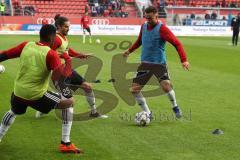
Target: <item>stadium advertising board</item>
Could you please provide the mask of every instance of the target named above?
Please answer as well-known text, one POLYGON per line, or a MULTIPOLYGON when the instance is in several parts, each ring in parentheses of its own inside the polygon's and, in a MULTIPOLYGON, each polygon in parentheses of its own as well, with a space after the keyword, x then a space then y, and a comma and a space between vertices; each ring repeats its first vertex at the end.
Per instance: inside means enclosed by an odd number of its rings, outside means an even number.
MULTIPOLYGON (((91 25, 91 30, 93 35, 138 35, 141 26, 139 25, 91 25)), ((82 29, 80 25, 73 25, 70 27, 70 31, 69 34, 81 34, 83 33, 82 29)))
MULTIPOLYGON (((232 32, 230 27, 224 27, 204 26, 168 26, 172 31, 172 32, 178 36, 231 36, 232 32)), ((93 25, 89 26, 91 27, 93 35, 138 35, 140 30, 141 25, 93 25)), ((40 29, 41 25, 3 25, 5 26, 0 26, 0 34, 38 34, 38 33, 40 29)), ((80 25, 71 25, 69 34, 72 35, 80 35, 83 33, 82 29, 80 25)))
POLYGON ((22 25, 20 24, 0 24, 0 31, 20 31, 22 29, 22 25))
MULTIPOLYGON (((91 21, 91 25, 90 25, 93 35, 138 35, 140 30, 140 26, 146 21, 144 19, 136 18, 92 18, 91 21)), ((201 20, 203 21, 196 20, 192 21, 193 26, 169 26, 174 33, 179 36, 231 36, 232 34, 230 27, 227 27, 227 21, 209 21, 201 20)), ((11 17, 9 23, 0 23, 0 34, 38 34, 42 24, 37 24, 40 22, 39 17, 35 19, 31 19, 32 23, 25 23, 29 21, 24 18, 24 24, 15 24, 20 21, 15 21, 15 23, 11 23, 11 17)), ((69 35, 79 35, 84 34, 81 27, 79 18, 71 19, 71 24, 69 35)), ((53 23, 52 19, 50 23, 53 23)), ((162 22, 165 23, 164 19, 162 22)), ((7 19, 2 18, 5 20, 7 19)))
POLYGON ((190 25, 195 26, 226 26, 228 25, 228 21, 226 20, 191 20, 190 23, 190 25))
POLYGON ((231 28, 229 27, 223 27, 205 26, 168 26, 174 34, 178 35, 179 36, 231 36, 232 34, 231 28))
MULTIPOLYGON (((100 18, 95 17, 90 19, 90 24, 97 25, 139 25, 145 22, 145 19, 139 18, 114 18, 98 17, 100 18)), ((36 17, 22 16, 2 16, 0 19, 0 24, 41 24, 43 19, 45 19, 47 20, 49 24, 54 24, 54 20, 53 17, 40 17, 34 16, 36 17)), ((81 17, 73 17, 75 18, 70 17, 69 19, 72 25, 73 24, 80 24, 80 21, 81 17)), ((165 23, 165 19, 161 19, 161 21, 165 23)))

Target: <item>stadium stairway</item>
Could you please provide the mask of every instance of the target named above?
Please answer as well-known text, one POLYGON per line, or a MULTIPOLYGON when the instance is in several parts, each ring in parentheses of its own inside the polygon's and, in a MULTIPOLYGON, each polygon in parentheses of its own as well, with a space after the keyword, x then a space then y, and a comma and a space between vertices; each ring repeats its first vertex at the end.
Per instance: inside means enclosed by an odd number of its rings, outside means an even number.
POLYGON ((124 9, 125 12, 128 12, 128 17, 137 17, 137 13, 138 13, 137 9, 135 5, 135 1, 133 0, 125 0, 125 4, 124 9))

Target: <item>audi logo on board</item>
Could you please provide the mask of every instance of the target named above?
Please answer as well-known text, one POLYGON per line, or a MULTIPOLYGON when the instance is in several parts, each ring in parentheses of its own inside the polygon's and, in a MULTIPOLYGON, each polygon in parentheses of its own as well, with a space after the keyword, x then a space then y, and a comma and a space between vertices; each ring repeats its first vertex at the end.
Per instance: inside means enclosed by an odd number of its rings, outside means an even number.
POLYGON ((92 19, 92 24, 95 25, 109 25, 109 23, 110 23, 108 19, 92 19))
POLYGON ((38 18, 37 20, 37 24, 42 24, 42 20, 45 19, 48 21, 48 24, 54 24, 55 22, 54 18, 38 18))

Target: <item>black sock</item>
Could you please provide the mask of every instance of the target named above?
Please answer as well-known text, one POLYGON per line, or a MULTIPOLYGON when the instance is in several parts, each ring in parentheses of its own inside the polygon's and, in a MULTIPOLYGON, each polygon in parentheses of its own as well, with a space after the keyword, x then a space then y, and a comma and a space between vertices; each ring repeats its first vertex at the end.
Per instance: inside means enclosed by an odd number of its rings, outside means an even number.
POLYGON ((67 145, 67 146, 71 144, 71 142, 65 142, 61 141, 61 144, 67 145))

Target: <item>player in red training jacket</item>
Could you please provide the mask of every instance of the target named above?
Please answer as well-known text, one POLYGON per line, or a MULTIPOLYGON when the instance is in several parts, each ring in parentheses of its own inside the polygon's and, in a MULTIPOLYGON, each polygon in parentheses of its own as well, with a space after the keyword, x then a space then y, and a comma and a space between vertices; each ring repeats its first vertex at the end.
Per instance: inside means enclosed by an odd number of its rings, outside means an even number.
MULTIPOLYGON (((43 113, 47 113, 54 109, 60 109, 64 110, 73 106, 73 98, 63 99, 60 94, 54 92, 48 91, 49 85, 49 77, 52 73, 57 75, 61 75, 68 78, 71 74, 71 60, 67 54, 65 54, 61 57, 65 60, 65 67, 61 63, 58 53, 50 48, 52 45, 56 36, 56 28, 52 25, 44 25, 40 31, 40 42, 25 42, 15 47, 0 53, 0 62, 10 59, 19 57, 20 63, 19 70, 16 77, 14 85, 14 90, 11 97, 11 108, 4 116, 1 123, 0 128, 0 141, 4 136, 7 132, 10 127, 13 123, 17 115, 21 115, 25 113, 28 107, 29 106, 43 113)), ((63 138, 60 146, 61 152, 80 153, 83 151, 78 149, 74 144, 70 142, 63 144, 63 138)), ((58 80, 57 77, 52 77, 56 80, 58 80)), ((62 137, 66 136, 64 133, 62 137)))
POLYGON ((89 34, 89 43, 92 43, 92 38, 91 40, 92 35, 91 34, 91 30, 89 25, 90 21, 89 23, 90 19, 88 15, 88 12, 85 12, 85 16, 84 14, 81 19, 81 24, 83 31, 83 43, 85 43, 86 34, 86 30, 89 34))
POLYGON ((152 117, 152 114, 148 106, 144 97, 141 92, 142 89, 153 75, 157 78, 162 89, 168 97, 172 105, 172 108, 177 118, 180 118, 182 115, 180 108, 177 103, 175 93, 172 86, 168 72, 166 58, 165 47, 166 41, 171 43, 176 49, 180 58, 183 68, 187 70, 189 69, 189 64, 185 52, 181 43, 171 31, 163 24, 158 22, 158 16, 157 9, 151 6, 145 9, 145 15, 147 22, 142 25, 140 33, 137 40, 123 55, 126 57, 136 49, 142 45, 141 62, 140 66, 138 68, 136 77, 133 79, 132 88, 132 92, 137 102, 141 106, 142 110, 146 112, 152 117))

